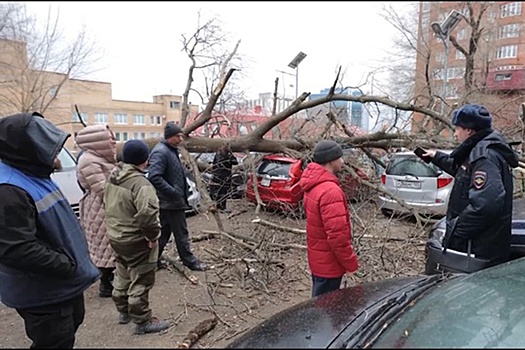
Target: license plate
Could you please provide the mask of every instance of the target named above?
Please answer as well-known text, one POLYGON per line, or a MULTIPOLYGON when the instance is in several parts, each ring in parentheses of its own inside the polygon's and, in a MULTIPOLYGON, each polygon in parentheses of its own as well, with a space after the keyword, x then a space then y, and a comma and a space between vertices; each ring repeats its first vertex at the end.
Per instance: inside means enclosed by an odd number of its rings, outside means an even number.
POLYGON ((260 182, 261 186, 263 186, 268 187, 270 184, 271 180, 268 178, 263 178, 263 180, 262 178, 260 182))
POLYGON ((413 189, 419 189, 421 188, 421 184, 420 182, 404 181, 397 181, 396 183, 396 187, 408 188, 413 189))

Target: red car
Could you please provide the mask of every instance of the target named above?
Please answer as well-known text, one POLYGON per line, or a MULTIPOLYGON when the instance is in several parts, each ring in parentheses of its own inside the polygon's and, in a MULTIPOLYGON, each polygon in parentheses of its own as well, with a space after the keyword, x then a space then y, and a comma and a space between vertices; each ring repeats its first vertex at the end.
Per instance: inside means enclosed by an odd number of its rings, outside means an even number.
MULTIPOLYGON (((307 164, 305 160, 279 155, 268 155, 263 157, 256 166, 257 182, 257 187, 261 200, 267 207, 294 211, 300 208, 303 194, 299 189, 298 183, 303 171, 307 164)), ((349 199, 354 199, 358 196, 359 188, 359 182, 349 174, 345 174, 340 177, 341 186, 349 199)), ((248 201, 253 203, 257 203, 253 186, 253 175, 250 173, 246 186, 245 194, 248 201)), ((362 169, 356 169, 357 174, 364 180, 370 179, 362 169)))

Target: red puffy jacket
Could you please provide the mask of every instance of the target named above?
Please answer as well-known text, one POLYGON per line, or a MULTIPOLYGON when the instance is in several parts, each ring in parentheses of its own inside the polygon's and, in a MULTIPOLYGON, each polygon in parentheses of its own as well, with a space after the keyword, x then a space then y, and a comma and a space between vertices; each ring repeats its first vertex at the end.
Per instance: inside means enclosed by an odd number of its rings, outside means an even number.
POLYGON ((355 272, 358 267, 358 260, 351 244, 351 225, 348 206, 345 194, 340 187, 337 177, 322 166, 312 162, 306 168, 301 177, 299 184, 304 193, 304 207, 306 215, 307 247, 308 260, 311 273, 317 277, 328 278, 335 278, 343 276, 347 272, 355 272))

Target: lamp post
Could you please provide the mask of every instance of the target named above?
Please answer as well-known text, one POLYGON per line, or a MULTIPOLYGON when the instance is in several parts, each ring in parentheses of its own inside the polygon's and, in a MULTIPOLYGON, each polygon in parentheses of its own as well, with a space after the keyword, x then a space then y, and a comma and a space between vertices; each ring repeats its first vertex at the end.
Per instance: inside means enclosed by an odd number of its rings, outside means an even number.
POLYGON ((297 100, 298 94, 298 67, 299 65, 304 59, 307 55, 301 51, 295 57, 287 66, 296 70, 295 78, 296 76, 296 92, 295 97, 297 100))
POLYGON ((444 72, 442 78, 442 96, 441 113, 443 116, 444 113, 446 94, 448 79, 448 70, 449 50, 449 46, 450 34, 452 31, 458 24, 464 16, 459 12, 453 9, 442 23, 436 22, 431 23, 431 27, 436 36, 437 36, 443 41, 445 49, 445 61, 443 67, 444 72))

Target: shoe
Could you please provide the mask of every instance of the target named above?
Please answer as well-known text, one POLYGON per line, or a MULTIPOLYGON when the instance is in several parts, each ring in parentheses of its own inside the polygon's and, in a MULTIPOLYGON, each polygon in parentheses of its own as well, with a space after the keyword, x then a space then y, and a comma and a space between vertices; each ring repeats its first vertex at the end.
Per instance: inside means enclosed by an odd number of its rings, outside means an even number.
POLYGON ((120 314, 119 312, 119 316, 118 323, 121 324, 128 324, 131 320, 128 313, 121 312, 120 314))
POLYGON ((195 271, 204 271, 208 269, 207 265, 204 263, 199 261, 194 264, 190 266, 187 266, 190 270, 195 271))
POLYGON ((99 288, 99 297, 102 298, 111 298, 112 296, 112 292, 113 288, 114 287, 110 286, 101 285, 99 288))
POLYGON ((170 324, 166 321, 162 321, 155 317, 152 317, 151 319, 146 322, 141 324, 137 324, 135 328, 134 333, 140 335, 148 333, 155 333, 160 332, 169 328, 170 324))

